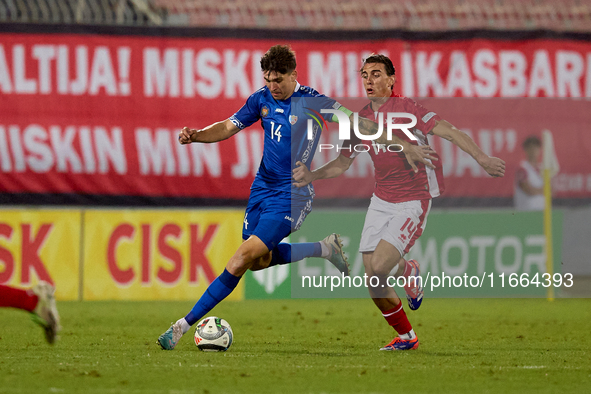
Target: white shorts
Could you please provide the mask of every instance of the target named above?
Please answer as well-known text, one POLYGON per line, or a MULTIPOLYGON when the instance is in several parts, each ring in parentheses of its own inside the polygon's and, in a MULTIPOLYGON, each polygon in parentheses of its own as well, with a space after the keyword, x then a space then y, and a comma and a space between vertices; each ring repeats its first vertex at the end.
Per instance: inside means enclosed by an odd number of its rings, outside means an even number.
POLYGON ((431 199, 409 201, 398 203, 392 203, 382 200, 373 194, 368 210, 365 221, 360 243, 360 252, 373 252, 376 248, 380 240, 384 240, 392 245, 399 251, 402 257, 409 252, 411 248, 422 233, 426 225, 427 218, 431 205, 431 199))

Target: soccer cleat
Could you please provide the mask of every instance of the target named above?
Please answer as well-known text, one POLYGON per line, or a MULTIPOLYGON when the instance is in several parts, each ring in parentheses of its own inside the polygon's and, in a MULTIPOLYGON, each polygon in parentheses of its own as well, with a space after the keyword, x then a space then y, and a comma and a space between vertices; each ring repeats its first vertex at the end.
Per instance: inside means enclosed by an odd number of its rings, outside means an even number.
POLYGON ((417 310, 421 305, 423 299, 424 293, 424 289, 422 285, 422 281, 420 276, 420 272, 419 265, 416 260, 408 260, 408 263, 412 266, 410 275, 406 278, 407 282, 407 286, 404 286, 405 291, 407 296, 408 305, 411 310, 417 310), (411 279, 413 277, 417 280, 411 279))
POLYGON ((333 233, 321 241, 329 248, 330 254, 327 258, 338 270, 346 276, 349 276, 350 272, 350 268, 346 257, 342 249, 343 246, 342 241, 339 235, 335 233, 333 233))
POLYGON ((413 338, 415 339, 409 340, 403 339, 399 337, 394 338, 389 344, 379 350, 385 351, 406 350, 410 350, 417 349, 419 345, 418 337, 413 338))
POLYGON ((164 333, 160 335, 157 342, 163 350, 173 350, 182 336, 183 336, 182 328, 180 323, 173 323, 171 327, 164 333))
POLYGON ((31 315, 33 321, 38 324, 44 329, 47 342, 53 344, 57 338, 57 335, 61 328, 60 325, 60 320, 54 296, 55 292, 55 287, 46 281, 40 281, 37 285, 32 288, 32 292, 38 297, 38 303, 31 315))

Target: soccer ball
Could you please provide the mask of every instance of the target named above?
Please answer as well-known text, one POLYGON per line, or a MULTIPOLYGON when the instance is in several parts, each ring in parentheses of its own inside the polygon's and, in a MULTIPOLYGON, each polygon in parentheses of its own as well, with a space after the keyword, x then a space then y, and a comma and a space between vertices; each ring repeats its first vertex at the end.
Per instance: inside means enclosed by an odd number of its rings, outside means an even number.
POLYGON ((231 328, 227 321, 223 319, 213 316, 202 319, 197 325, 194 337, 195 343, 200 350, 212 352, 226 351, 231 345, 233 341, 233 333, 231 328))

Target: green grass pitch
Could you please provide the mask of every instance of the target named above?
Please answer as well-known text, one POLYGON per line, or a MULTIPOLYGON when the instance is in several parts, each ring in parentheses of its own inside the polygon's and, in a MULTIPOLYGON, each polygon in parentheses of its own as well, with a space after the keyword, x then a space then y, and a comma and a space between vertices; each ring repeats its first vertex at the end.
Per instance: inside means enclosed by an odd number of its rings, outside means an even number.
POLYGON ((418 350, 403 352, 379 352, 379 348, 389 342, 394 334, 369 299, 357 300, 302 300, 223 302, 211 314, 226 318, 234 328, 235 342, 227 353, 202 353, 194 345, 192 331, 185 336, 174 351, 161 351, 155 339, 192 306, 192 302, 62 302, 58 304, 64 329, 56 346, 45 344, 41 330, 20 310, 0 309, 0 393, 309 393, 402 393, 406 392, 503 393, 582 393, 591 391, 591 299, 559 299, 553 302, 540 299, 426 299, 420 310, 407 313, 422 343, 418 350))

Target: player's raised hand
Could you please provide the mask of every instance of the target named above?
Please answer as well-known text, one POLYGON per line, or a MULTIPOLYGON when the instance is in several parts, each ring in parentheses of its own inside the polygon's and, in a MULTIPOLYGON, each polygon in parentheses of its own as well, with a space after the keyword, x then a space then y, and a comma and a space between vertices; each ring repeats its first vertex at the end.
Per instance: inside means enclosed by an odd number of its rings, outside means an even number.
POLYGON ((192 136, 196 134, 197 134, 198 130, 187 128, 189 127, 184 127, 179 134, 178 139, 180 144, 188 144, 192 142, 193 142, 192 136))
POLYGON ((505 173, 505 163, 502 159, 490 156, 486 156, 485 158, 479 161, 479 163, 486 172, 490 175, 494 177, 503 177, 505 173))
POLYGON ((296 181, 292 184, 297 187, 302 187, 307 185, 312 182, 314 178, 313 174, 309 171, 308 167, 300 161, 296 161, 296 166, 293 170, 293 179, 296 181))
POLYGON ((429 145, 420 146, 418 145, 408 144, 404 147, 403 152, 405 155, 408 162, 412 168, 415 173, 417 173, 418 169, 415 163, 420 162, 426 166, 435 170, 435 166, 428 160, 439 160, 432 155, 436 153, 429 145))

